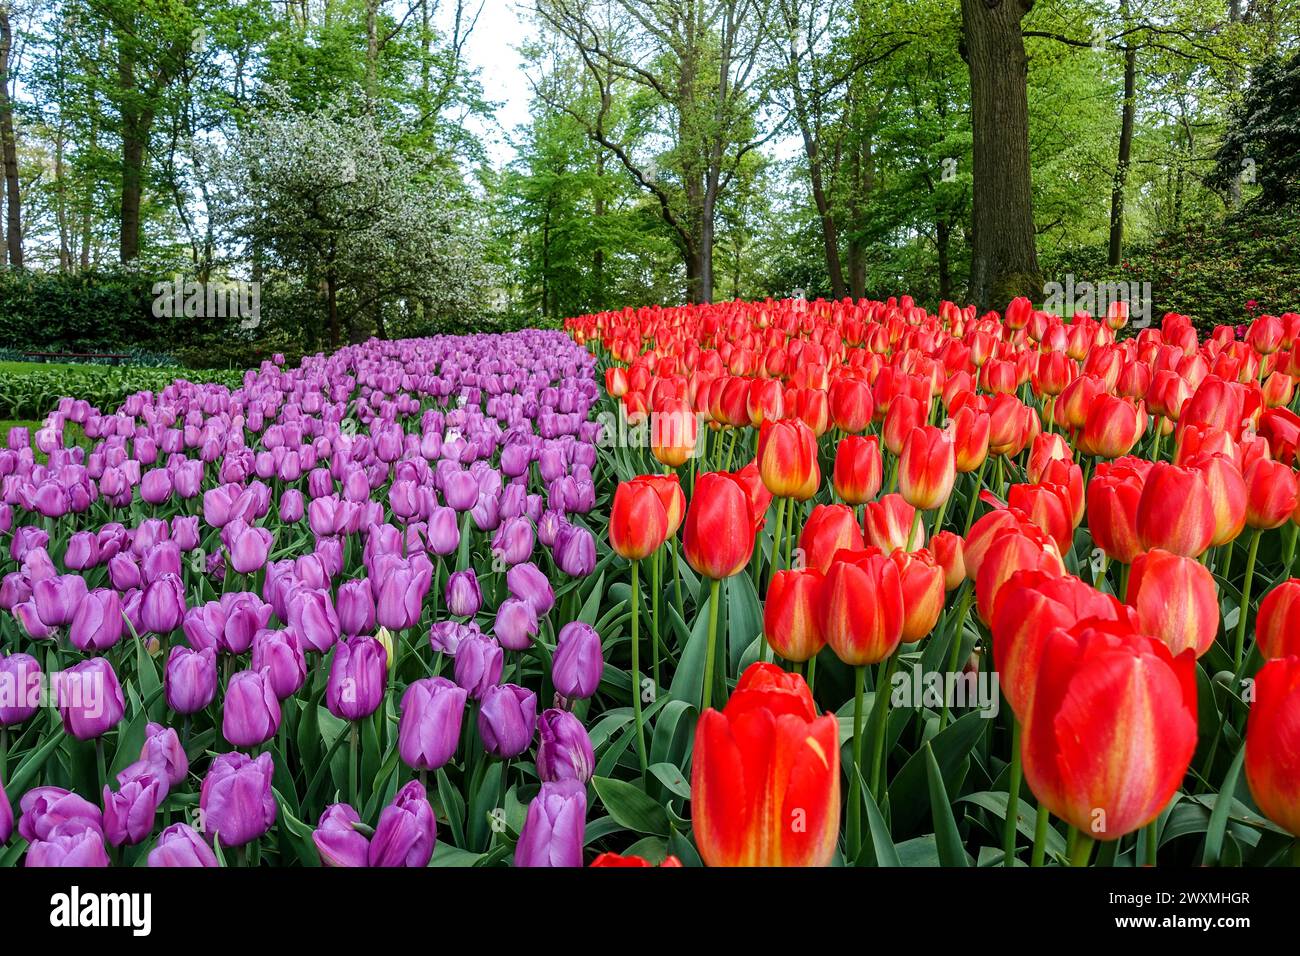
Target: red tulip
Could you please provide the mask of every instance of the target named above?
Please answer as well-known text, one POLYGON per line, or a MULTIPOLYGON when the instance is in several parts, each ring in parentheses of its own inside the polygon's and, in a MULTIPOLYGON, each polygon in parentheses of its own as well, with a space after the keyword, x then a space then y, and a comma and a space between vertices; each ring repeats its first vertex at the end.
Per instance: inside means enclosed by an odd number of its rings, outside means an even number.
POLYGON ((915 516, 916 509, 897 494, 889 494, 877 501, 867 503, 864 508, 865 541, 887 553, 899 548, 906 548, 915 516))
POLYGON ((811 428, 801 420, 793 420, 764 423, 759 434, 757 459, 760 474, 765 486, 774 496, 804 501, 812 497, 816 492, 820 482, 820 473, 817 456, 817 440, 811 428))
POLYGON ((775 652, 787 660, 799 662, 805 661, 816 655, 826 643, 821 630, 820 602, 824 575, 814 567, 800 570, 779 570, 773 576, 764 605, 764 634, 775 652))
POLYGON ((837 446, 833 476, 835 493, 850 505, 863 504, 873 499, 879 492, 882 480, 882 462, 877 438, 848 435, 837 446))
POLYGON ((1267 660, 1291 656, 1300 656, 1300 579, 1293 578, 1278 585, 1264 597, 1259 606, 1256 622, 1256 639, 1261 655, 1267 660))
POLYGON ((609 534, 611 549, 628 560, 645 559, 663 544, 667 535, 668 519, 661 500, 654 486, 641 478, 621 483, 616 489, 609 520, 609 534))
POLYGON ((668 475, 641 475, 635 480, 647 483, 655 490, 665 511, 667 522, 665 538, 672 538, 680 528, 685 513, 686 501, 678 476, 674 474, 668 475))
POLYGON ((755 461, 750 463, 729 475, 739 482, 748 495, 752 514, 754 521, 753 529, 755 536, 765 525, 767 512, 771 503, 773 496, 763 483, 755 461))
POLYGON ((964 541, 962 537, 951 531, 941 531, 932 537, 930 545, 936 560, 943 570, 946 590, 950 591, 955 589, 966 580, 967 575, 964 554, 964 541))
POLYGON ((902 642, 913 643, 922 639, 931 633, 944 607, 945 587, 944 572, 927 549, 922 549, 912 552, 899 549, 888 557, 898 568, 904 611, 902 642))
POLYGON ((998 594, 1011 575, 1020 570, 1038 570, 1057 575, 1065 573, 1064 564, 1053 540, 1034 525, 1022 522, 1017 529, 1007 531, 992 540, 983 556, 976 579, 976 608, 981 621, 987 625, 991 618, 998 594))
POLYGON ((821 597, 822 630, 827 642, 840 660, 849 665, 874 664, 884 660, 896 649, 902 638, 905 613, 898 567, 875 549, 860 553, 851 560, 846 557, 834 561, 826 575, 821 597))
POLYGON ((678 398, 667 398, 661 400, 650 418, 651 440, 651 452, 657 460, 671 467, 679 467, 692 457, 696 450, 699 423, 695 412, 688 401, 678 398))
POLYGON ((1100 463, 1095 474, 1088 484, 1086 494, 1086 516, 1094 543, 1112 560, 1129 565, 1144 550, 1137 534, 1137 517, 1146 475, 1150 469, 1149 463, 1126 458, 1110 463, 1100 463))
POLYGON ((838 428, 849 434, 855 434, 864 431, 871 423, 874 412, 874 399, 868 385, 859 379, 841 378, 831 384, 828 394, 829 409, 833 420, 838 428))
POLYGON ((750 498, 743 484, 730 474, 717 472, 701 474, 698 478, 687 510, 684 528, 683 553, 687 561, 696 572, 710 579, 719 580, 736 574, 747 565, 752 554, 755 530, 750 498))
POLYGON ((949 498, 955 481, 955 463, 953 443, 949 435, 932 426, 920 426, 912 430, 904 444, 898 470, 898 484, 901 495, 910 504, 922 510, 935 510, 949 498))
POLYGON ((1163 643, 1117 624, 1092 620, 1048 632, 1043 639, 1031 711, 1022 748, 1025 779, 1036 796, 1055 814, 1090 837, 1110 842, 1149 824, 1164 809, 1184 778, 1197 743, 1196 666, 1191 652, 1174 657, 1163 643))
POLYGON ((1216 584, 1209 570, 1194 559, 1156 549, 1139 556, 1133 563, 1125 597, 1126 604, 1134 608, 1142 631, 1163 641, 1175 655, 1190 648, 1198 659, 1212 646, 1218 631, 1220 617, 1216 584))
POLYGON ((1297 507, 1297 486, 1295 474, 1291 468, 1279 462, 1266 459, 1258 459, 1245 471, 1244 478, 1246 489, 1246 525, 1256 529, 1270 529, 1278 527, 1286 522, 1297 507))
POLYGON ((1113 459, 1128 454, 1147 428, 1145 408, 1129 399, 1123 399, 1110 395, 1103 395, 1090 407, 1079 442, 1079 447, 1087 454, 1113 459))
POLYGON ((998 594, 990 624, 993 641, 993 658, 1000 676, 1001 687, 1016 716, 1024 724, 1031 714, 1041 655, 1047 633, 1056 628, 1068 628, 1083 620, 1092 619, 1136 623, 1131 612, 1112 596, 1099 591, 1075 577, 1036 570, 1026 570, 1013 573, 998 594))
POLYGON ((1189 466, 1199 471, 1204 479, 1210 494, 1215 527, 1210 546, 1219 546, 1236 539, 1244 529, 1246 520, 1246 485, 1240 470, 1231 457, 1219 454, 1197 456, 1189 462, 1189 466))
POLYGON ((1214 536, 1217 524, 1209 490, 1200 472, 1158 461, 1151 468, 1147 476, 1137 511, 1137 532, 1144 551, 1157 548, 1190 557, 1197 557, 1207 549, 1214 536))
POLYGON ((1268 818, 1292 834, 1300 837, 1300 657, 1292 655, 1268 661, 1255 676, 1255 697, 1247 721, 1245 769, 1251 794, 1255 802, 1268 818))
POLYGON ((805 681, 769 663, 755 663, 746 670, 723 711, 708 709, 701 716, 696 732, 691 785, 692 825, 702 859, 710 866, 826 866, 834 855, 839 828, 840 784, 838 721, 831 713, 818 717, 805 681))
POLYGON ((864 547, 864 541, 852 509, 846 505, 816 505, 805 524, 799 538, 799 547, 803 554, 806 565, 823 573, 828 571, 833 558, 840 550, 861 551, 864 547))

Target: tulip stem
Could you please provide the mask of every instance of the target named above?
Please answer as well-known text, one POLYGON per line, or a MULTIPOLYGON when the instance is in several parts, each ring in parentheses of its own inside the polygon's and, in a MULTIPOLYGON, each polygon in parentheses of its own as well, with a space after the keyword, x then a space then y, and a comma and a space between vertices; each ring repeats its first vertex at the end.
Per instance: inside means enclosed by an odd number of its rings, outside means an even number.
POLYGON ((674 535, 671 541, 671 556, 675 598, 678 614, 684 619, 684 606, 681 588, 678 541, 674 535))
POLYGON ((776 521, 772 541, 771 556, 768 580, 768 593, 770 593, 772 579, 777 571, 785 516, 787 499, 782 497, 777 499, 776 521))
POLYGON ((880 683, 875 690, 877 697, 873 705, 876 725, 874 729, 873 740, 874 749, 871 773, 871 793, 877 805, 881 803, 881 786, 885 752, 885 739, 888 727, 889 689, 896 663, 897 654, 887 657, 882 668, 880 683))
POLYGON ((1019 808, 1019 796, 1021 788, 1022 764, 1020 741, 1021 735, 1021 727, 1019 721, 1012 715, 1011 758, 1008 782, 1008 798, 1003 831, 1004 866, 1012 868, 1015 864, 1016 838, 1019 808))
POLYGON ((947 508, 951 497, 951 492, 942 502, 937 511, 936 516, 930 530, 930 536, 932 537, 941 531, 947 508))
POLYGON ((923 510, 916 508, 908 537, 906 550, 911 551, 915 546, 918 531, 922 528, 923 516, 923 510))
POLYGON ((720 587, 720 580, 714 579, 710 581, 709 620, 702 694, 701 714, 710 707, 712 693, 715 651, 715 640, 717 628, 720 587))
MULTIPOLYGON (((954 621, 947 669, 947 673, 955 673, 958 667, 960 651, 963 643, 962 634, 963 625, 968 614, 971 602, 974 596, 974 588, 967 582, 962 585, 962 596, 958 606, 954 621)), ((940 732, 948 726, 950 701, 945 692, 939 726, 940 732)))
POLYGON ((1031 867, 1041 867, 1045 861, 1046 843, 1046 838, 1050 822, 1050 813, 1045 804, 1040 802, 1037 809, 1035 824, 1034 840, 1030 863, 1031 867))
POLYGON ((817 657, 815 653, 807 662, 806 671, 806 681, 808 685, 810 697, 814 695, 815 687, 815 677, 817 657))
POLYGON ((983 483, 983 478, 987 465, 988 460, 987 455, 981 463, 975 475, 975 482, 970 494, 963 536, 968 535, 973 524, 975 513, 983 483))
POLYGON ((1263 530, 1258 528, 1253 530, 1248 550, 1244 582, 1242 588, 1242 595, 1234 643, 1234 668, 1239 672, 1243 661, 1246 628, 1254 573, 1259 543, 1263 530))
POLYGON ((637 753, 642 777, 644 779, 648 766, 644 735, 639 665, 639 594, 640 588, 639 561, 634 559, 631 563, 631 651, 632 701, 636 730, 637 753))
POLYGON ((1147 825, 1143 830, 1145 842, 1145 864, 1149 866, 1155 866, 1157 863, 1158 845, 1158 836, 1157 832, 1158 820, 1156 820, 1147 825))
POLYGON ((1074 830, 1074 843, 1069 856, 1071 867, 1086 867, 1089 862, 1094 841, 1091 837, 1078 830, 1074 830))
POLYGON ((358 805, 360 788, 359 781, 360 774, 359 761, 359 729, 357 721, 352 721, 350 725, 349 756, 349 777, 350 799, 351 805, 360 812, 358 805))
POLYGON ((856 859, 858 851, 861 807, 861 799, 863 728, 866 665, 857 665, 854 670, 853 750, 854 771, 850 783, 847 829, 846 834, 846 847, 851 858, 856 859))
POLYGON ((651 597, 652 659, 652 674, 654 686, 657 690, 660 683, 660 611, 661 567, 662 551, 656 548, 651 561, 652 593, 651 597))
POLYGON ((101 788, 107 785, 108 778, 105 751, 103 737, 101 736, 95 739, 96 760, 98 773, 99 783, 101 788))
POLYGON ((9 743, 9 733, 7 727, 0 727, 0 785, 8 778, 7 766, 9 743))

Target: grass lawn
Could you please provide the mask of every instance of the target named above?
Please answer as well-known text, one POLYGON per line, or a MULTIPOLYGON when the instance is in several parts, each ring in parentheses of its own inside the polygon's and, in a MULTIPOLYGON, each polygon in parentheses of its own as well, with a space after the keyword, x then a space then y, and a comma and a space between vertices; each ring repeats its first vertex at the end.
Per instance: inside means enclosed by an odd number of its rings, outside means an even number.
POLYGON ((0 361, 0 373, 25 374, 42 371, 81 370, 89 367, 93 368, 103 366, 90 366, 80 363, 43 362, 27 361, 0 361))

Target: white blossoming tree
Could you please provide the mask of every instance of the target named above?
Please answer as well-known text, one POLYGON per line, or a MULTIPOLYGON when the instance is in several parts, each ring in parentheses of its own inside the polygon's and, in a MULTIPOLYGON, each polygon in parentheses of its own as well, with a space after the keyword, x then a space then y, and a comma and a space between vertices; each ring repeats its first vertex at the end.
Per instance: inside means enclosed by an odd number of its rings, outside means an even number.
POLYGON ((366 110, 341 101, 314 113, 295 111, 273 92, 265 106, 253 113, 216 161, 223 232, 244 246, 268 297, 280 304, 295 296, 299 306, 275 311, 295 316, 306 341, 338 347, 344 328, 355 337, 386 333, 395 321, 404 332, 427 331, 479 316, 488 305, 488 272, 483 260, 480 222, 469 194, 443 163, 419 164, 396 147, 397 131, 382 128, 366 110))

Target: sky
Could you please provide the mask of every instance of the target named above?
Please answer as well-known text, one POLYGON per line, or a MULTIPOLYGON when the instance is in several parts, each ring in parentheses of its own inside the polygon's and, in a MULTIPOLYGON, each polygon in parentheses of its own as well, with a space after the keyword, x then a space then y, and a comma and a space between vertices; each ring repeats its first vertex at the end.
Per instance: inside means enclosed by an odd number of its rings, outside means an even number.
POLYGON ((472 119, 469 125, 485 139, 493 165, 499 167, 513 158, 514 152, 506 140, 506 136, 528 120, 531 87, 522 66, 518 48, 530 35, 532 27, 528 22, 526 6, 513 0, 483 0, 483 8, 474 31, 468 41, 466 49, 468 60, 478 68, 485 97, 499 106, 495 123, 472 119))

